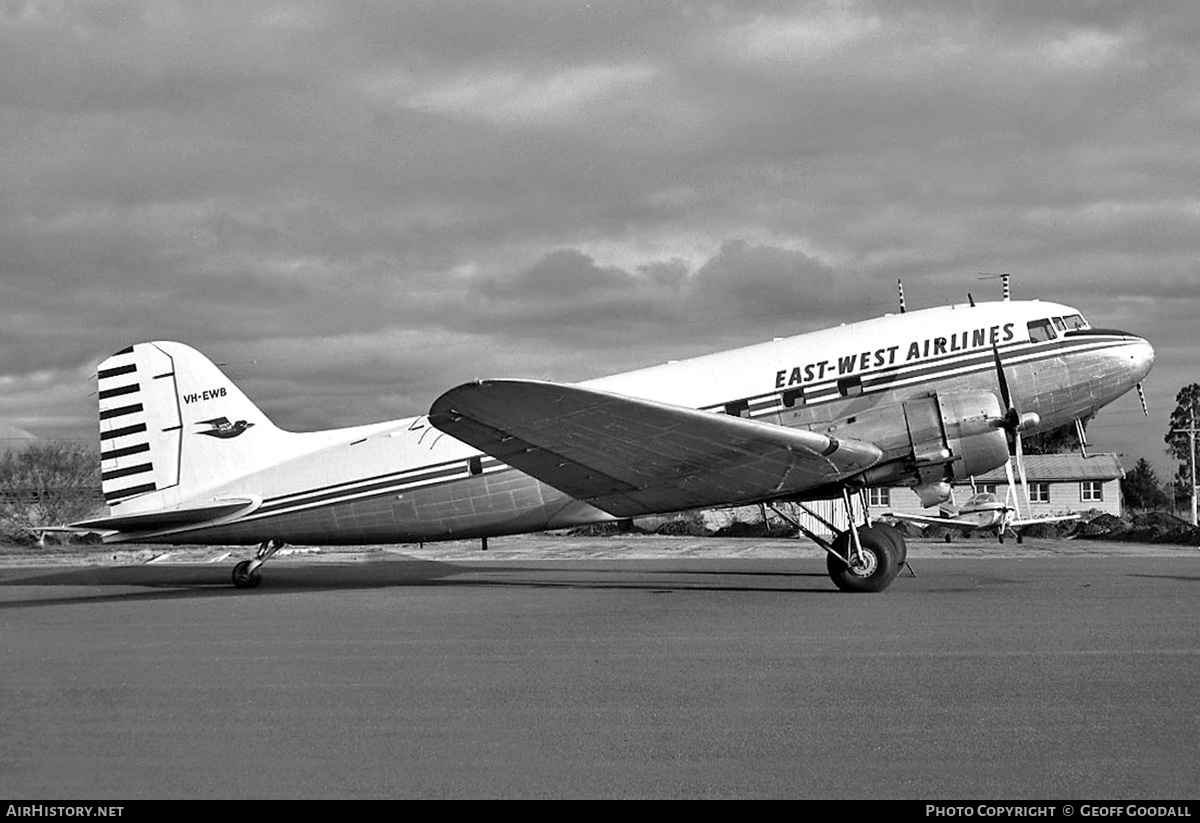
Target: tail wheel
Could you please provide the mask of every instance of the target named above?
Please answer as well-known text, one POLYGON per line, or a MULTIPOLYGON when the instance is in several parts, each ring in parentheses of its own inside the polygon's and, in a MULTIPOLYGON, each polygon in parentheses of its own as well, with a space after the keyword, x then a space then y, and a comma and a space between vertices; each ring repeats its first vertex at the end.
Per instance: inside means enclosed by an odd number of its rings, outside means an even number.
POLYGON ((262 578, 260 573, 256 570, 252 572, 250 571, 251 561, 246 560, 236 564, 232 573, 232 581, 235 587, 240 589, 249 588, 256 588, 261 582, 262 578))
POLYGON ((897 575, 901 567, 898 557, 898 551, 889 536, 874 526, 857 530, 862 550, 862 558, 856 558, 849 531, 843 532, 833 542, 833 548, 840 554, 850 558, 850 565, 832 553, 827 554, 827 568, 832 581, 841 590, 851 592, 880 592, 887 588, 897 575))

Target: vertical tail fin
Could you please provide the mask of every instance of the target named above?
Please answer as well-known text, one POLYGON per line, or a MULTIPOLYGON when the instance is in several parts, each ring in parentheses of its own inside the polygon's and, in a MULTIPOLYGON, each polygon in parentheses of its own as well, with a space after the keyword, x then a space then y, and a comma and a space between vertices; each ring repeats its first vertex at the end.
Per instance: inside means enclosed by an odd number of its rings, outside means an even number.
POLYGON ((186 345, 170 342, 139 343, 112 356, 100 364, 98 374, 102 488, 106 503, 121 514, 168 508, 277 461, 287 453, 286 442, 294 436, 277 428, 210 360, 186 345))

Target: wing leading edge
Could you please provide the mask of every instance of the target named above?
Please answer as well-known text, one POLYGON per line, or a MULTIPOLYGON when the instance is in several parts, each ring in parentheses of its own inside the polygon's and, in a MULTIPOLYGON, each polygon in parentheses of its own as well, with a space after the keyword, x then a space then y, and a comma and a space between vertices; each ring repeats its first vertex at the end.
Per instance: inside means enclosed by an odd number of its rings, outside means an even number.
POLYGON ((811 432, 568 385, 534 381, 490 380, 461 385, 443 394, 432 406, 428 418, 438 429, 566 493, 619 517, 755 501, 804 491, 851 475, 876 463, 882 454, 874 444, 853 440, 839 440, 811 432))

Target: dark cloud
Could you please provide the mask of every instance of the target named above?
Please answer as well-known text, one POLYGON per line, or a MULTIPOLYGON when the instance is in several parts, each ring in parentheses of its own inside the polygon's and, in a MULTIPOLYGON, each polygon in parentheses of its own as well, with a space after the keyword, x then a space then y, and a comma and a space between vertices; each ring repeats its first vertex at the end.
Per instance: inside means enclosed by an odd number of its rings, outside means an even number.
MULTIPOLYGON (((215 354, 285 426, 312 428, 420 412, 445 386, 476 377, 507 374, 574 380, 892 311, 899 277, 913 306, 994 294, 979 271, 1012 271, 1017 295, 1074 303, 1100 324, 1152 329, 1161 353, 1150 399, 1170 399, 1187 374, 1191 319, 1200 307, 1195 238, 1199 236, 1200 14, 1185 4, 1070 4, 1035 2, 595 3, 549 0, 516 4, 482 2, 70 3, 28 1, 5 5, 0 22, 0 366, 4 423, 35 433, 94 432, 86 372, 104 355, 137 339, 177 338, 215 354)), ((1142 437, 1129 420, 1114 427, 1113 449, 1157 450, 1158 425, 1142 437)))

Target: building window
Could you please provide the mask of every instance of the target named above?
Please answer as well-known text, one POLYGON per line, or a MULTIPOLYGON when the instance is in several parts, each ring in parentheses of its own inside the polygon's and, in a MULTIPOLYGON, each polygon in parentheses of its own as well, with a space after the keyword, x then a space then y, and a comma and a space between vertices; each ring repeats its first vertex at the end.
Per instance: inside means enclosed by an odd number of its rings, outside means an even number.
POLYGON ((1083 481, 1081 484, 1081 501, 1086 502, 1099 502, 1103 500, 1103 485, 1102 481, 1083 481))
POLYGON ((984 484, 979 487, 980 492, 995 495, 997 492, 997 484, 984 484))
POLYGON ((1029 488, 1030 502, 1035 503, 1050 503, 1050 483, 1030 483, 1029 488))
POLYGON ((890 506, 890 488, 870 488, 868 491, 868 501, 870 506, 890 506))

